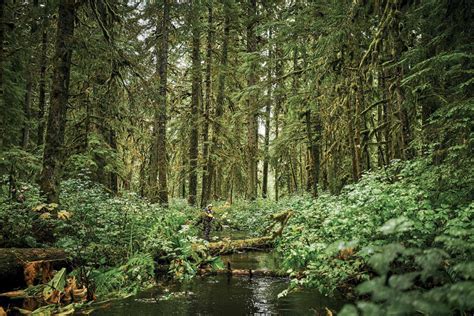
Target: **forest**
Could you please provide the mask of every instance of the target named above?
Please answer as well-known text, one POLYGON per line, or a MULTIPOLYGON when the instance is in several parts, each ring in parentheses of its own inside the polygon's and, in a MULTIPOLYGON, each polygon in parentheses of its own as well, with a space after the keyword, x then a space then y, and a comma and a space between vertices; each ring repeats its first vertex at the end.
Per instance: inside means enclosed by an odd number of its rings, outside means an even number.
POLYGON ((474 307, 474 23, 474 1, 465 0, 0 0, 0 315, 230 315, 264 314, 319 315, 474 315, 474 307))

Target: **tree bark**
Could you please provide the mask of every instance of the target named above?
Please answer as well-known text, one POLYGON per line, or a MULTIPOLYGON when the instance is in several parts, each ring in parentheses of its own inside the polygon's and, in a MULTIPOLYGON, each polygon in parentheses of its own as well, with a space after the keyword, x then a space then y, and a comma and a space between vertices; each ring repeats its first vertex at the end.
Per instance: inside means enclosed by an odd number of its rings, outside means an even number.
MULTIPOLYGON (((114 193, 118 193, 118 176, 116 172, 112 170, 109 174, 109 186, 110 190, 114 193)), ((108 138, 108 142, 111 149, 115 152, 117 152, 117 145, 116 132, 111 128, 110 127, 108 138)))
MULTIPOLYGON (((275 124, 274 122, 275 130, 275 142, 279 137, 279 117, 281 109, 283 102, 283 85, 282 83, 283 71, 282 52, 280 48, 276 48, 276 55, 275 74, 276 78, 277 86, 275 94, 275 105, 274 116, 275 124)), ((278 158, 277 156, 276 162, 274 168, 274 178, 275 176, 274 182, 275 200, 278 201, 279 199, 279 187, 280 173, 279 171, 280 167, 278 158)))
POLYGON ((225 87, 226 81, 228 57, 228 46, 230 30, 230 13, 226 2, 224 5, 224 17, 223 38, 221 52, 220 66, 218 78, 217 96, 216 101, 212 136, 211 139, 211 154, 208 161, 208 167, 207 169, 209 176, 206 187, 206 196, 210 198, 211 188, 215 187, 214 194, 217 195, 218 191, 220 175, 217 171, 217 162, 216 155, 219 148, 221 140, 220 135, 221 129, 220 120, 224 112, 225 87))
MULTIPOLYGON (((268 186, 269 164, 269 142, 270 136, 271 104, 270 98, 267 102, 265 112, 265 124, 264 147, 264 155, 263 168, 262 191, 262 197, 267 199, 268 191, 268 186)), ((269 97, 271 97, 271 92, 269 91, 269 97)))
POLYGON ((362 78, 362 74, 358 74, 358 85, 356 93, 356 101, 358 105, 358 121, 357 123, 359 127, 361 159, 361 170, 369 170, 372 168, 371 157, 369 149, 369 129, 367 123, 367 111, 365 111, 365 101, 363 89, 364 89, 364 78, 362 78))
POLYGON ((46 81, 47 59, 47 49, 48 43, 47 22, 48 24, 47 10, 45 9, 42 26, 42 39, 41 43, 40 64, 39 92, 38 112, 37 117, 38 121, 37 138, 37 145, 39 146, 43 145, 44 139, 44 132, 45 128, 44 117, 46 105, 46 81))
POLYGON ((229 276, 247 276, 251 278, 255 276, 258 277, 284 277, 289 276, 289 273, 282 271, 277 271, 266 269, 233 269, 231 268, 219 270, 213 270, 209 268, 202 268, 197 271, 200 276, 215 275, 220 275, 225 274, 229 276))
POLYGON ((190 119, 191 128, 189 150, 189 182, 188 203, 193 206, 196 202, 197 188, 197 163, 198 158, 199 114, 200 89, 201 87, 201 69, 200 46, 200 28, 199 24, 200 14, 199 5, 191 5, 192 43, 192 81, 191 104, 191 121, 190 119))
POLYGON ((313 124, 312 111, 308 110, 305 115, 306 117, 306 128, 309 148, 310 156, 310 163, 308 181, 308 188, 311 192, 314 198, 318 195, 318 188, 320 169, 320 146, 319 141, 314 138, 318 137, 319 139, 321 132, 321 128, 320 119, 318 116, 315 118, 316 122, 315 126, 315 130, 313 132, 313 124))
POLYGON ((233 252, 251 249, 265 249, 273 247, 274 239, 282 235, 283 231, 293 214, 292 209, 271 215, 272 222, 266 230, 267 235, 262 237, 237 240, 227 240, 215 242, 210 242, 207 247, 210 253, 214 255, 231 253, 233 252), (279 227, 275 226, 279 224, 279 227))
POLYGON ((238 240, 221 241, 215 242, 210 242, 208 245, 208 249, 211 254, 215 255, 219 254, 219 255, 231 253, 239 251, 247 250, 262 249, 267 249, 272 247, 274 241, 271 236, 266 236, 262 237, 238 240))
MULTIPOLYGON (((251 201, 257 197, 257 173, 258 133, 258 124, 257 120, 258 112, 255 93, 249 93, 247 101, 247 132, 248 142, 247 151, 248 175, 247 196, 251 201)), ((256 50, 256 35, 255 31, 256 17, 256 0, 249 0, 247 11, 248 16, 247 31, 247 54, 253 54, 256 50)), ((247 86, 251 89, 255 88, 256 80, 257 82, 256 73, 256 65, 254 60, 255 56, 251 56, 252 59, 249 72, 247 79, 247 86)))
MULTIPOLYGON (((5 24, 5 0, 0 0, 0 110, 4 111, 3 110, 4 106, 4 72, 3 74, 5 56, 4 52, 5 30, 4 26, 5 24)), ((4 116, 2 115, 0 118, 0 146, 4 147, 3 146, 4 142, 5 128, 4 116)))
POLYGON ((150 164, 149 190, 152 191, 148 194, 151 202, 158 202, 163 205, 168 205, 167 170, 168 172, 167 155, 166 133, 167 117, 167 91, 168 41, 168 37, 170 20, 169 16, 170 6, 169 0, 163 0, 163 17, 161 23, 161 39, 158 50, 158 72, 160 80, 159 85, 159 90, 157 104, 155 108, 153 142, 151 147, 150 164), (158 187, 156 183, 158 177, 158 187))
MULTIPOLYGON (((26 81, 25 95, 23 107, 24 116, 23 125, 21 133, 22 135, 20 145, 25 150, 28 146, 30 138, 31 110, 31 106, 33 90, 33 84, 34 80, 33 75, 33 71, 35 64, 33 56, 35 54, 32 48, 33 40, 38 27, 36 20, 37 19, 33 19, 31 23, 30 30, 30 37, 28 42, 31 46, 26 49, 28 57, 27 55, 26 75, 25 73, 26 81)), ((38 1, 33 1, 33 10, 36 10, 39 5, 38 1)))
POLYGON ((208 6, 208 23, 207 42, 206 65, 205 92, 205 106, 204 113, 203 136, 203 158, 205 162, 202 172, 201 208, 205 206, 210 198, 210 192, 208 183, 213 181, 209 179, 213 176, 209 171, 209 165, 210 161, 209 152, 209 124, 211 104, 212 96, 211 97, 212 89, 212 79, 211 75, 212 65, 212 54, 213 32, 213 15, 212 4, 208 6))
POLYGON ((168 171, 167 156, 166 135, 167 113, 167 83, 168 51, 168 37, 170 20, 169 16, 170 6, 169 0, 164 0, 163 5, 163 16, 162 39, 161 54, 159 74, 160 74, 160 99, 158 127, 158 167, 159 188, 158 197, 158 201, 163 205, 168 205, 167 173, 168 171))
POLYGON ((31 103, 32 96, 33 90, 33 79, 31 73, 28 73, 27 78, 25 95, 23 113, 24 111, 24 119, 22 131, 21 147, 25 150, 28 146, 30 135, 31 103))
MULTIPOLYGON (((267 92, 267 100, 265 110, 265 124, 264 147, 263 175, 262 184, 262 197, 267 199, 268 191, 268 184, 269 162, 269 147, 270 139, 271 117, 271 113, 272 91, 272 75, 271 66, 269 66, 267 76, 268 83, 267 92)), ((272 58, 272 52, 270 47, 269 52, 269 65, 272 58)), ((269 41, 272 37, 272 33, 270 29, 269 34, 269 41)))
POLYGON ((45 147, 43 157, 43 167, 40 178, 40 187, 41 191, 46 197, 48 203, 59 203, 59 185, 60 177, 59 173, 63 158, 64 133, 66 124, 66 116, 67 112, 72 48, 72 41, 74 30, 75 4, 75 0, 61 0, 59 5, 54 64, 52 87, 45 143, 45 147))

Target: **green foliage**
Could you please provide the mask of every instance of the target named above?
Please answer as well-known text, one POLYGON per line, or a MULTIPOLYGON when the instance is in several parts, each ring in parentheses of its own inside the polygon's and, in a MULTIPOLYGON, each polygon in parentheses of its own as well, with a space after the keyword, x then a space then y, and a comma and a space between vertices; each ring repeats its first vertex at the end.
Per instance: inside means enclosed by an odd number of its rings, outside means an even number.
MULTIPOLYGON (((372 303, 358 302, 356 306, 347 306, 341 311, 341 315, 357 315, 357 309, 364 315, 371 315, 375 311, 380 314, 412 314, 416 313, 444 315, 461 314, 474 309, 474 274, 473 267, 474 263, 473 248, 474 237, 473 212, 472 202, 454 218, 448 221, 440 236, 436 238, 434 244, 426 248, 415 247, 407 248, 398 243, 381 246, 374 249, 376 253, 372 255, 368 262, 378 275, 363 283, 356 288, 360 295, 370 295, 372 303)), ((390 234, 395 234, 401 231, 395 230, 390 234)))
POLYGON ((147 253, 137 253, 131 257, 122 265, 111 268, 105 268, 89 271, 90 275, 89 276, 95 284, 96 294, 102 297, 133 294, 142 289, 154 284, 153 280, 155 275, 154 271, 155 267, 155 263, 153 257, 147 253))
POLYGON ((39 213, 32 211, 34 207, 41 203, 39 192, 37 187, 28 183, 18 182, 17 185, 22 193, 25 197, 25 202, 12 201, 9 197, 9 193, 6 186, 2 186, 0 198, 0 247, 39 247, 41 243, 38 238, 42 231, 47 228, 47 222, 41 219, 39 213))
MULTIPOLYGON (((199 266, 215 260, 207 255, 204 248, 194 247, 199 241, 196 228, 191 225, 199 213, 182 203, 176 203, 167 209, 148 202, 133 194, 129 194, 122 197, 114 197, 105 192, 102 187, 89 181, 79 180, 68 180, 63 183, 63 207, 72 213, 72 217, 57 228, 58 240, 56 244, 68 250, 90 270, 97 272, 91 273, 91 277, 101 276, 107 279, 107 275, 114 280, 110 286, 114 289, 126 289, 137 288, 138 284, 127 284, 126 281, 135 279, 127 276, 130 271, 140 273, 138 260, 145 259, 157 260, 158 264, 169 265, 169 276, 180 279, 192 277, 199 266), (129 258, 126 264, 123 259, 129 258), (102 268, 96 271, 97 266, 102 268)), ((143 265, 144 270, 142 276, 143 282, 154 275, 145 267, 151 267, 148 263, 143 265)), ((104 283, 99 281, 100 291, 104 293, 111 289, 106 287, 104 283)))
POLYGON ((347 307, 345 311, 357 309, 366 313, 379 311, 383 314, 393 311, 397 306, 409 313, 419 310, 427 312, 435 306, 450 313, 469 309, 469 298, 459 290, 472 287, 473 219, 472 190, 474 182, 470 168, 473 159, 453 150, 443 164, 438 164, 431 155, 407 162, 395 161, 388 169, 364 174, 360 182, 345 187, 339 196, 321 194, 316 200, 306 196, 294 196, 277 202, 261 200, 250 202, 236 202, 230 209, 223 208, 226 220, 240 228, 261 234, 271 215, 283 209, 292 209, 294 214, 276 245, 284 269, 294 276, 290 289, 299 286, 317 287, 321 292, 330 294, 336 290, 350 291, 359 284, 358 293, 365 295, 379 295, 372 303, 362 302, 356 306, 347 307), (440 296, 438 305, 431 304, 436 294, 440 296))
POLYGON ((0 175, 13 175, 21 178, 26 179, 30 177, 39 171, 40 167, 40 158, 36 155, 16 147, 12 147, 8 150, 0 151, 0 175))
MULTIPOLYGON (((111 148, 108 144, 101 139, 100 135, 94 134, 89 135, 87 151, 70 156, 65 163, 64 173, 65 177, 77 178, 78 177, 85 173, 96 175, 99 171, 106 172, 113 172, 117 174, 124 174, 123 168, 123 164, 117 155, 116 151, 111 148)), ((98 179, 96 180, 100 181, 103 179, 98 179)))
POLYGON ((43 290, 43 296, 46 300, 47 299, 52 296, 53 291, 56 290, 60 290, 64 289, 66 282, 66 270, 67 269, 63 268, 61 270, 57 272, 54 276, 45 286, 43 290))
POLYGON ((271 222, 270 216, 277 213, 285 208, 285 204, 263 199, 258 199, 258 200, 251 202, 243 200, 239 200, 230 206, 229 205, 217 206, 216 211, 217 217, 223 220, 232 227, 247 232, 251 236, 261 236, 271 222))
MULTIPOLYGON (((24 184, 26 199, 23 203, 8 201, 1 204, 0 213, 1 222, 0 237, 1 247, 30 247, 53 246, 63 248, 70 254, 78 268, 76 273, 80 281, 89 284, 95 284, 96 292, 100 296, 132 293, 153 283, 154 277, 155 261, 169 268, 168 273, 171 278, 187 279, 195 275, 200 266, 208 264, 215 268, 223 267, 220 260, 207 254, 205 246, 199 238, 197 228, 193 225, 200 212, 189 207, 182 201, 176 201, 168 209, 152 204, 134 194, 125 193, 120 197, 111 195, 100 185, 88 180, 70 179, 62 183, 61 205, 53 204, 41 204, 36 186, 24 184)), ((8 194, 5 190, 2 196, 8 194)))

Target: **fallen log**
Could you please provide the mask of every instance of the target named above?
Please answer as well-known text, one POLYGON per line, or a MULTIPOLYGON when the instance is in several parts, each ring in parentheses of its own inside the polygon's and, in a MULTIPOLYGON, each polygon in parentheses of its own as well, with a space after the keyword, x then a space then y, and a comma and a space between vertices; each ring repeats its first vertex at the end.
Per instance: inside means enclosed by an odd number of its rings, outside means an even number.
POLYGON ((209 252, 213 255, 220 255, 225 254, 232 253, 236 251, 253 250, 261 250, 271 248, 273 245, 273 238, 270 236, 263 236, 265 237, 236 240, 226 240, 215 242, 211 242, 207 245, 209 252))
POLYGON ((5 291, 17 288, 22 288, 33 283, 36 279, 40 278, 42 282, 52 275, 52 269, 68 266, 69 262, 67 255, 64 250, 56 248, 0 248, 0 291, 5 291))
POLYGON ((215 255, 219 255, 231 253, 238 251, 253 250, 261 250, 271 248, 275 239, 281 236, 284 229, 293 213, 291 210, 289 210, 271 215, 272 223, 265 231, 267 236, 255 238, 236 240, 226 240, 208 243, 207 247, 210 254, 215 255))
POLYGON ((227 270, 229 269, 214 270, 207 268, 205 269, 200 269, 198 273, 201 276, 216 275, 220 275, 224 274, 230 276, 247 276, 251 278, 255 276, 256 277, 286 277, 290 275, 285 272, 274 271, 267 269, 235 269, 227 270))

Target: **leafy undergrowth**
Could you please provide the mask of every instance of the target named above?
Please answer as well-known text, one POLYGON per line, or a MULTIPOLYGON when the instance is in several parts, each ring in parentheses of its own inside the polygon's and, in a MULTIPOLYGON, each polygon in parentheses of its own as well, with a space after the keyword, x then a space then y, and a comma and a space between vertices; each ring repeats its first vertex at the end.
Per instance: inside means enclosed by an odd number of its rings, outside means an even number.
POLYGON ((451 314, 474 310, 474 206, 473 200, 474 178, 471 169, 473 158, 447 160, 444 164, 436 164, 429 157, 408 162, 395 162, 386 170, 365 174, 360 182, 345 187, 339 196, 323 194, 314 200, 307 196, 291 197, 276 203, 271 201, 239 202, 227 211, 227 217, 232 218, 244 229, 260 233, 269 221, 269 215, 285 209, 292 209, 294 213, 281 238, 277 240, 276 249, 282 258, 282 266, 294 276, 289 290, 302 286, 318 288, 321 292, 329 295, 336 290, 359 294, 361 298, 369 299, 344 308, 342 315, 355 315, 359 313, 370 315, 423 313, 428 314, 451 314))
MULTIPOLYGON (((306 196, 294 196, 275 201, 259 200, 251 202, 239 201, 231 205, 216 205, 216 216, 221 222, 258 236, 266 235, 265 229, 272 222, 271 215, 291 208, 293 214, 281 237, 276 240, 276 250, 282 258, 281 266, 293 276, 289 291, 300 286, 314 287, 329 295, 336 290, 359 294, 360 302, 343 308, 342 315, 365 314, 369 315, 422 313, 429 314, 460 314, 474 309, 474 224, 474 205, 472 201, 474 186, 473 159, 469 156, 448 158, 442 164, 431 156, 406 162, 393 162, 388 169, 365 174, 359 183, 347 186, 336 196, 323 193, 316 199, 306 196)), ((21 187, 26 199, 21 203, 1 203, 0 247, 39 247, 52 246, 64 248, 70 253, 76 267, 67 278, 75 277, 78 288, 85 288, 100 299, 128 295, 153 284, 156 276, 156 265, 166 268, 165 274, 179 280, 191 279, 202 265, 221 266, 219 260, 209 256, 195 224, 200 215, 199 210, 188 207, 184 201, 174 201, 167 210, 149 202, 133 194, 125 194, 119 197, 111 196, 98 185, 86 180, 66 180, 62 186, 62 205, 42 204, 35 186, 26 184, 21 187)))
MULTIPOLYGON (((168 209, 146 201, 133 194, 113 197, 99 185, 87 180, 70 179, 62 183, 61 205, 43 203, 37 198, 38 194, 36 186, 25 183, 21 186, 26 198, 20 203, 8 201, 0 204, 0 247, 56 247, 64 249, 70 256, 75 267, 65 278, 74 278, 80 288, 86 288, 89 294, 87 300, 95 299, 102 300, 109 298, 128 296, 154 284, 159 274, 165 277, 181 280, 192 278, 203 264, 218 267, 222 264, 218 258, 209 256, 201 239, 199 228, 195 224, 200 215, 200 211, 190 207, 183 201, 174 201, 168 209)), ((40 307, 41 311, 63 311, 67 303, 60 300, 56 307, 40 307)), ((44 304, 51 304, 41 296, 36 296, 44 304)), ((4 201, 8 200, 6 194, 3 192, 4 201)), ((60 295, 64 296, 65 292, 60 289, 60 295)), ((41 287, 46 285, 36 284, 41 287)))

